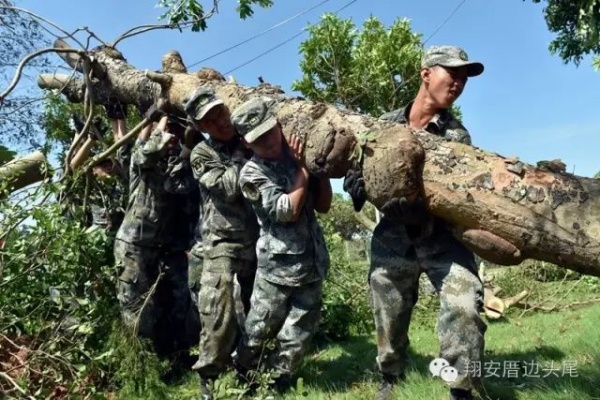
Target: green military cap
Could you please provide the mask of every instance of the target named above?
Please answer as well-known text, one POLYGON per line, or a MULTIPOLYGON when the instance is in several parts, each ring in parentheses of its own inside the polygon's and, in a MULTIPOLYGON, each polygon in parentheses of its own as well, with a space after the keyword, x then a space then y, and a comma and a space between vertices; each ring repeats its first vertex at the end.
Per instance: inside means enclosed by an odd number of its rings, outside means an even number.
POLYGON ((468 76, 472 77, 480 75, 484 71, 484 67, 482 63, 478 62, 469 61, 467 54, 464 50, 459 47, 453 46, 432 46, 431 48, 427 49, 422 58, 421 67, 426 68, 432 67, 437 65, 450 68, 463 67, 467 67, 468 76))
POLYGON ((199 121, 214 107, 225 103, 220 98, 219 99, 213 89, 209 87, 201 86, 193 92, 191 96, 185 101, 183 106, 186 113, 192 120, 199 121))
POLYGON ((266 132, 275 127, 277 123, 277 119, 273 109, 276 100, 266 97, 256 97, 240 105, 233 113, 231 118, 238 134, 244 138, 246 142, 251 143, 255 141, 266 132))

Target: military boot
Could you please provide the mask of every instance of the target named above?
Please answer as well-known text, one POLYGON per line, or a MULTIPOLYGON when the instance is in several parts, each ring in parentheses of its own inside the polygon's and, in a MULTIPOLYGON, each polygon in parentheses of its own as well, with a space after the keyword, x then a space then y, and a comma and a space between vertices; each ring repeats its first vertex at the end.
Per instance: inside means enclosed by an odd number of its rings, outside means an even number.
POLYGON ((282 394, 286 392, 292 388, 295 384, 294 380, 291 376, 291 375, 286 373, 282 373, 279 377, 275 378, 274 382, 273 387, 278 393, 282 394))
POLYGON ((212 393, 210 387, 210 381, 208 378, 204 377, 201 374, 200 379, 200 393, 199 400, 212 400, 213 398, 212 393))
POLYGON ((389 374, 381 373, 381 380, 379 386, 377 394, 376 392, 375 400, 393 400, 393 393, 394 387, 397 381, 398 381, 398 377, 389 374))
POLYGON ((461 389, 457 389, 453 388, 454 389, 450 389, 450 400, 473 400, 473 398, 472 394, 470 390, 461 389))

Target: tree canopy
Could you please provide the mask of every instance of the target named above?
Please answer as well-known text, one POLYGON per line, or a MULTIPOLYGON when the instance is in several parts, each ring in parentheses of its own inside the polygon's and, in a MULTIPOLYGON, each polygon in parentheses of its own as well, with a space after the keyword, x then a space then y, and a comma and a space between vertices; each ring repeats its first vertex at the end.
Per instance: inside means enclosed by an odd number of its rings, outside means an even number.
MULTIPOLYGON (((550 43, 549 48, 552 53, 558 55, 566 63, 571 62, 578 65, 586 54, 596 55, 600 54, 600 1, 596 0, 533 0, 534 3, 545 3, 544 16, 549 30, 558 36, 550 43)), ((598 58, 594 62, 596 67, 600 66, 598 58)))
POLYGON ((302 56, 300 63, 303 76, 294 82, 292 88, 299 91, 309 99, 333 104, 374 116, 378 116, 385 112, 401 107, 412 99, 420 85, 419 75, 422 46, 421 35, 413 32, 408 19, 397 19, 388 29, 375 17, 371 17, 364 22, 362 30, 358 30, 350 18, 345 20, 334 14, 325 14, 319 23, 309 27, 310 37, 300 45, 302 56))

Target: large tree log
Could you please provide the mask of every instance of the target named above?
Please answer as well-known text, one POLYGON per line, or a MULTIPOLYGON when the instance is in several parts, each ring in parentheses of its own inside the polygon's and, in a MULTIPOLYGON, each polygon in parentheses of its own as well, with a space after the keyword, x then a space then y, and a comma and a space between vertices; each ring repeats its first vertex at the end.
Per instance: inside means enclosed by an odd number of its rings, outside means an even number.
MULTIPOLYGON (((311 172, 334 178, 342 177, 361 153, 359 149, 363 143, 363 165, 368 199, 379 209, 392 198, 404 196, 412 200, 420 192, 424 194, 429 211, 453 225, 456 237, 485 259, 504 265, 516 264, 526 258, 536 258, 587 274, 600 276, 600 181, 568 174, 546 171, 471 146, 450 142, 425 132, 416 132, 404 126, 386 122, 324 104, 284 96, 282 90, 267 84, 253 88, 225 82, 219 73, 217 80, 200 79, 204 74, 179 72, 161 73, 140 71, 129 65, 115 50, 101 49, 92 54, 95 64, 94 70, 103 72, 92 80, 94 102, 102 103, 110 97, 117 97, 123 102, 137 105, 142 111, 161 97, 167 101, 170 111, 183 115, 181 104, 200 85, 211 85, 231 110, 256 95, 268 95, 278 100, 276 112, 286 135, 297 134, 306 139, 306 158, 311 172)), ((66 75, 41 75, 38 82, 43 89, 62 89, 70 101, 82 101, 85 88, 81 80, 69 80, 66 75)))
POLYGON ((41 152, 37 151, 21 157, 16 158, 0 167, 0 186, 8 188, 8 193, 10 193, 34 183, 42 181, 48 176, 47 166, 45 157, 41 152))

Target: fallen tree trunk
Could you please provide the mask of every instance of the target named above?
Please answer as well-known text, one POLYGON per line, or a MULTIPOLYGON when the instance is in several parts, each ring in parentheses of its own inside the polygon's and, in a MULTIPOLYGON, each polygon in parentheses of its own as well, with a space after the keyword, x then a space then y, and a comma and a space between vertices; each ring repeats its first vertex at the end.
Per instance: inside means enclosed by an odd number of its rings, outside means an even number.
MULTIPOLYGON (((402 125, 385 122, 328 105, 285 96, 279 88, 266 84, 255 87, 246 87, 226 82, 218 72, 211 74, 218 79, 205 79, 206 71, 187 73, 177 69, 167 69, 162 73, 140 71, 131 66, 114 49, 104 48, 93 53, 93 71, 102 71, 92 81, 94 103, 104 103, 110 96, 143 110, 160 98, 166 100, 170 112, 183 115, 181 103, 200 85, 212 86, 231 110, 253 96, 267 95, 278 100, 276 112, 286 135, 295 134, 306 139, 306 159, 311 172, 334 178, 341 178, 357 158, 363 158, 363 168, 369 202, 380 208, 392 198, 404 196, 412 201, 420 192, 425 195, 428 211, 453 225, 455 236, 483 258, 499 264, 514 265, 527 258, 542 260, 586 274, 600 276, 600 181, 564 173, 547 171, 470 146, 446 141, 425 132, 416 132, 402 125)), ((62 89, 68 99, 75 102, 83 101, 85 88, 82 80, 69 80, 68 75, 40 75, 38 83, 43 89, 62 89)))
POLYGON ((16 158, 0 167, 0 187, 6 187, 8 194, 34 183, 39 182, 47 177, 46 162, 45 156, 41 152, 37 151, 24 156, 16 158))

